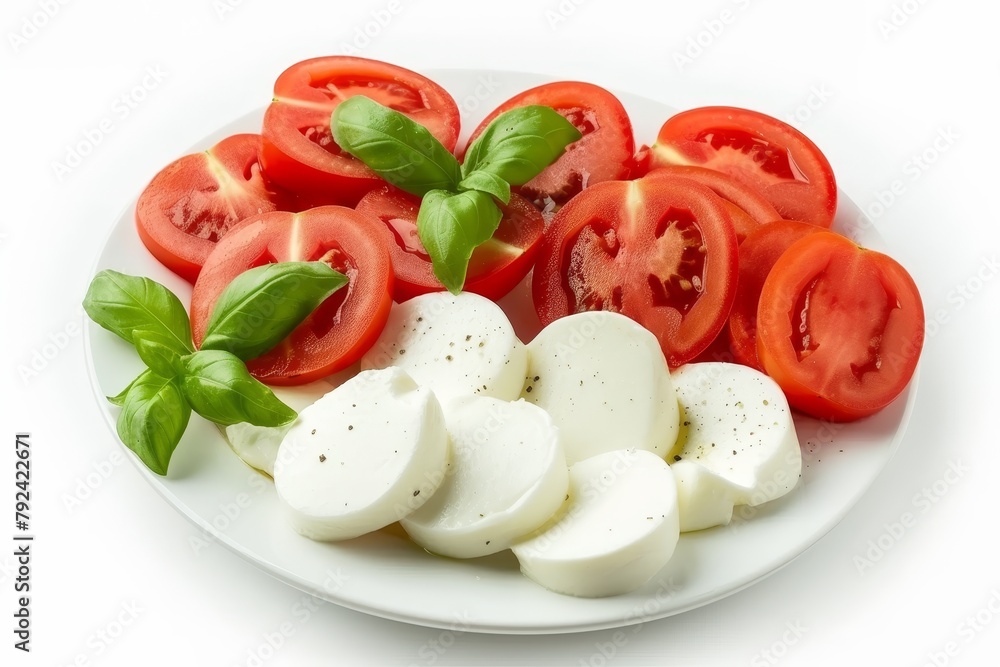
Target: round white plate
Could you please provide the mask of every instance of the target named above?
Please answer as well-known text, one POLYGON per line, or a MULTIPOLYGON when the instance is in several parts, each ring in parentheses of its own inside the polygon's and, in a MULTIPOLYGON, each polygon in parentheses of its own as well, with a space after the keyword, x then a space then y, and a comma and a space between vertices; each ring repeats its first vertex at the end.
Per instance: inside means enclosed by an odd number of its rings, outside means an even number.
MULTIPOLYGON (((672 560, 646 587, 632 594, 602 599, 579 599, 551 593, 523 577, 511 552, 469 561, 458 561, 430 555, 408 541, 398 525, 343 544, 316 543, 298 535, 283 520, 271 481, 240 462, 215 427, 195 416, 173 457, 167 478, 157 476, 128 454, 154 489, 201 530, 204 539, 215 539, 270 574, 302 590, 345 607, 396 620, 436 627, 495 633, 562 633, 629 625, 683 612, 737 592, 785 566, 834 527, 861 497, 898 448, 915 396, 916 379, 897 401, 875 416, 849 425, 824 424, 804 417, 795 421, 805 460, 800 484, 789 495, 758 508, 738 508, 732 525, 683 535, 672 560)), ((465 135, 495 106, 517 92, 547 80, 541 75, 495 71, 438 70, 427 73, 452 93, 462 110, 465 135)), ((88 365, 98 405, 114 435, 117 412, 103 397, 117 394, 142 368, 132 347, 87 320, 85 331, 88 365)), ((152 277, 189 302, 191 287, 158 264, 144 248, 133 228, 134 201, 114 226, 96 266, 152 277)), ((631 116, 638 142, 651 142, 663 121, 675 111, 666 105, 634 94, 619 94, 631 116)), ((867 247, 882 248, 882 240, 854 203, 841 192, 836 227, 867 247)), ((503 301, 522 337, 529 338, 538 326, 524 282, 503 301)), ((263 112, 254 112, 226 126, 187 152, 206 148, 230 133, 258 131, 263 112)))

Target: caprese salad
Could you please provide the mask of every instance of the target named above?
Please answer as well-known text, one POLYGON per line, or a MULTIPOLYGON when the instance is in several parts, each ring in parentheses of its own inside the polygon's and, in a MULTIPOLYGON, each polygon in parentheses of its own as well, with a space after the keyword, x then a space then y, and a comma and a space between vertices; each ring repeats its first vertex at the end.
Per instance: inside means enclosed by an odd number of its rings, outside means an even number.
POLYGON ((737 505, 757 506, 794 489, 803 467, 792 411, 832 421, 862 420, 896 400, 913 375, 924 339, 923 309, 915 283, 898 263, 831 230, 838 204, 832 166, 816 145, 795 128, 759 112, 729 107, 693 108, 666 119, 653 143, 638 148, 626 109, 611 91, 583 82, 554 82, 517 94, 486 117, 461 147, 459 109, 446 89, 416 72, 373 60, 333 55, 296 63, 279 76, 259 134, 231 135, 202 153, 181 157, 154 176, 136 203, 136 231, 153 258, 194 285, 189 308, 158 282, 107 270, 95 276, 83 304, 93 321, 132 344, 147 368, 114 398, 120 439, 153 471, 164 476, 193 411, 220 425, 235 452, 249 465, 271 476, 293 530, 316 540, 347 540, 398 522, 415 543, 434 553, 462 560, 512 549, 527 577, 558 593, 591 597, 622 594, 642 586, 670 560, 681 533, 728 524, 737 505), (499 301, 526 279, 541 332, 521 341, 499 301))

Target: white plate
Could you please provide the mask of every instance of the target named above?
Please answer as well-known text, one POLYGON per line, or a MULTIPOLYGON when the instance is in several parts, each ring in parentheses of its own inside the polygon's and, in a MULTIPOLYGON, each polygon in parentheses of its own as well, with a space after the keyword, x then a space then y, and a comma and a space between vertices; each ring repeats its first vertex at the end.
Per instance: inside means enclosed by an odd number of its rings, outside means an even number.
MULTIPOLYGON (((397 526, 346 543, 322 544, 297 536, 282 518, 271 481, 250 469, 234 455, 216 428, 195 416, 171 461, 169 477, 152 475, 131 453, 130 457, 155 490, 196 526, 266 572, 302 590, 343 606, 386 618, 428 626, 497 633, 562 633, 628 625, 683 612, 737 592, 783 567, 832 529, 857 502, 898 448, 915 396, 916 379, 897 401, 874 417, 849 425, 824 424, 803 417, 796 421, 805 460, 799 487, 785 497, 754 510, 738 510, 732 525, 682 536, 673 560, 646 587, 632 594, 604 599, 579 599, 551 593, 522 577, 510 552, 471 561, 455 561, 430 555, 410 543, 397 526)), ((427 73, 451 92, 463 110, 466 133, 493 107, 517 92, 548 79, 523 73, 442 70, 427 73)), ((142 368, 132 348, 87 320, 85 331, 88 365, 98 405, 113 433, 117 412, 103 397, 117 394, 142 368)), ((159 265, 145 250, 133 228, 134 202, 113 228, 94 271, 107 268, 149 276, 167 285, 187 303, 191 287, 159 265)), ((619 96, 631 115, 638 142, 652 142, 661 123, 675 111, 664 104, 624 92, 619 96)), ((883 242, 854 203, 841 193, 836 227, 868 247, 882 248, 883 242)), ((506 308, 522 310, 514 319, 520 333, 528 336, 537 325, 523 284, 503 301, 506 308)), ((237 131, 259 132, 260 111, 228 124, 193 148, 202 149, 237 131)))

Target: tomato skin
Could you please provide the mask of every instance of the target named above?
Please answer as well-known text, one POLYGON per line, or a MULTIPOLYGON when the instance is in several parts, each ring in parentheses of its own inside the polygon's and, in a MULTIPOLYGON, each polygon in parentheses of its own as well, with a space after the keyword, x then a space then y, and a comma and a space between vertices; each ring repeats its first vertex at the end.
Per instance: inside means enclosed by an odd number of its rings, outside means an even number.
POLYGON ((795 128, 773 117, 754 111, 732 107, 701 107, 676 114, 665 122, 649 155, 650 169, 666 165, 697 165, 725 173, 735 180, 757 191, 769 201, 783 218, 800 220, 828 228, 832 225, 836 213, 837 189, 832 169, 827 159, 815 144, 795 128))
MULTIPOLYGON (((508 205, 499 204, 504 215, 492 239, 479 246, 473 251, 463 289, 497 301, 513 289, 532 268, 545 225, 542 215, 529 201, 513 192, 508 205)), ((418 295, 446 289, 434 275, 431 262, 416 233, 416 220, 420 204, 420 199, 386 185, 368 193, 359 203, 355 210, 379 220, 384 244, 389 248, 395 275, 393 299, 400 303, 418 295)))
POLYGON ((293 385, 309 383, 343 369, 358 361, 379 336, 386 322, 391 304, 392 269, 388 251, 382 242, 378 225, 368 217, 341 206, 322 206, 301 213, 273 212, 246 219, 219 243, 208 259, 192 293, 191 320, 194 343, 200 347, 213 308, 220 294, 235 277, 247 269, 273 262, 323 260, 349 277, 349 283, 326 300, 283 341, 270 351, 247 362, 247 368, 258 380, 273 385, 293 385))
POLYGON ((758 318, 757 351, 765 371, 783 388, 791 406, 817 418, 833 421, 852 421, 874 414, 892 402, 905 388, 914 373, 924 341, 924 312, 918 289, 909 274, 889 256, 856 246, 852 241, 832 232, 822 231, 797 240, 776 261, 762 288, 758 318))
POLYGON ((206 259, 220 239, 243 218, 275 210, 284 204, 281 196, 265 184, 258 165, 259 134, 239 134, 225 138, 206 151, 181 157, 163 168, 144 189, 137 202, 135 216, 137 231, 142 242, 159 262, 189 282, 194 283, 206 259))
POLYGON ((725 201, 736 230, 738 243, 742 244, 747 235, 759 226, 782 218, 771 204, 755 190, 728 176, 724 173, 701 167, 685 165, 664 165, 651 170, 646 176, 653 177, 664 175, 691 179, 709 188, 725 201))
POLYGON ((341 151, 332 138, 329 128, 331 114, 341 100, 356 94, 363 94, 404 114, 425 126, 449 150, 454 150, 459 135, 460 121, 458 108, 450 94, 437 84, 416 72, 381 61, 345 56, 329 56, 310 59, 294 64, 279 75, 274 85, 274 97, 265 114, 262 131, 261 164, 268 179, 315 203, 333 203, 353 206, 368 191, 383 184, 382 179, 355 158, 341 151))
POLYGON ((695 358, 711 344, 725 325, 735 296, 737 263, 736 235, 726 209, 712 190, 686 179, 660 177, 626 181, 610 181, 589 187, 561 208, 546 231, 533 274, 532 293, 536 311, 543 326, 560 317, 585 310, 605 309, 619 312, 639 322, 657 336, 669 366, 675 368, 695 358))
POLYGON ((776 261, 792 244, 810 234, 820 232, 822 228, 799 221, 780 220, 761 226, 746 238, 739 250, 739 271, 736 296, 728 323, 728 340, 733 356, 737 362, 763 371, 757 352, 757 316, 761 293, 765 281, 776 261))
POLYGON ((560 81, 540 85, 522 92, 503 103, 488 115, 472 133, 464 152, 497 116, 512 109, 529 105, 545 105, 553 108, 576 126, 584 136, 568 146, 565 153, 533 179, 519 188, 519 193, 542 207, 548 197, 561 206, 586 186, 606 181, 627 178, 633 166, 634 139, 631 121, 623 105, 611 92, 593 84, 575 81, 560 81))

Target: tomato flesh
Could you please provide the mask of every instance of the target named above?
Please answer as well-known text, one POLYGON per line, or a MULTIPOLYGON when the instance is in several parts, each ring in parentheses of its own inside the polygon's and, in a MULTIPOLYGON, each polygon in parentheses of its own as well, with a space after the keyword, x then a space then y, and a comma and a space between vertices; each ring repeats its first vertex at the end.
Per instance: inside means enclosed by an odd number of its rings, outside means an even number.
POLYGON ((283 203, 281 196, 265 185, 258 163, 259 135, 240 134, 225 138, 206 151, 182 157, 168 165, 157 174, 142 192, 136 204, 135 220, 140 239, 155 258, 170 270, 193 283, 206 259, 220 239, 243 218, 275 210, 283 203))
POLYGON ((322 261, 348 276, 349 283, 328 298, 284 340, 268 352, 246 363, 251 374, 267 384, 282 385, 304 384, 337 372, 359 360, 379 336, 386 321, 391 303, 392 271, 388 250, 383 243, 379 226, 367 216, 340 206, 324 206, 299 213, 275 212, 249 218, 232 230, 217 246, 208 259, 193 291, 191 307, 191 321, 195 344, 200 346, 215 302, 228 284, 243 271, 269 263, 285 261, 322 261))
MULTIPOLYGON (((474 250, 469 264, 464 290, 476 293, 496 301, 512 290, 531 269, 544 229, 544 220, 538 210, 524 198, 513 192, 509 204, 500 206, 504 216, 492 238, 474 250)), ((389 249, 395 274, 394 301, 401 302, 421 294, 446 289, 434 275, 431 260, 417 234, 416 221, 420 203, 419 199, 389 186, 384 186, 367 194, 359 203, 356 210, 381 221, 384 242, 389 249)))
POLYGON ((572 123, 583 135, 581 139, 569 145, 563 155, 534 178, 519 188, 519 192, 542 208, 550 200, 557 205, 562 205, 589 185, 626 178, 631 168, 634 149, 634 140, 631 122, 621 102, 609 91, 593 84, 571 81, 563 81, 544 84, 525 91, 509 99, 488 115, 472 133, 466 148, 476 139, 497 116, 512 109, 529 105, 543 105, 551 107, 572 123))
POLYGON ((782 218, 772 205, 755 190, 721 172, 701 167, 684 165, 665 165, 650 171, 648 176, 653 177, 664 175, 691 179, 709 188, 723 199, 733 221, 740 245, 749 233, 759 226, 782 218))
POLYGON ((735 359, 740 363, 764 371, 757 355, 757 344, 756 339, 758 306, 763 285, 775 262, 793 243, 810 234, 819 232, 823 228, 797 221, 780 220, 762 226, 749 235, 739 249, 739 271, 736 296, 729 321, 728 331, 730 348, 735 359))
POLYGON ((440 85, 415 72, 380 61, 344 56, 329 56, 302 61, 286 69, 274 83, 274 97, 265 114, 262 133, 261 163, 267 178, 314 203, 332 203, 354 205, 367 192, 384 182, 362 163, 340 149, 332 137, 330 121, 333 110, 344 100, 355 95, 364 95, 407 116, 426 127, 449 150, 454 150, 460 127, 459 111, 453 99, 440 85))
POLYGON ((648 156, 650 169, 668 165, 695 165, 721 172, 757 192, 769 201, 782 218, 804 221, 824 227, 831 227, 836 211, 837 191, 832 169, 826 158, 815 144, 799 131, 782 121, 758 112, 730 107, 701 107, 676 114, 664 123, 648 156))
POLYGON ((543 325, 571 313, 592 310, 608 310, 625 314, 649 329, 658 338, 670 367, 676 367, 696 357, 714 340, 727 320, 735 293, 737 260, 735 232, 727 210, 716 195, 703 186, 686 179, 659 177, 626 182, 616 181, 593 185, 560 209, 545 234, 534 273, 532 289, 535 308, 543 325))
POLYGON ((764 370, 783 388, 791 406, 821 419, 848 421, 868 416, 890 404, 903 390, 914 373, 924 339, 924 313, 919 293, 912 279, 900 265, 885 255, 859 247, 842 236, 826 231, 808 235, 795 242, 778 258, 763 284, 758 311, 757 352, 764 370))

